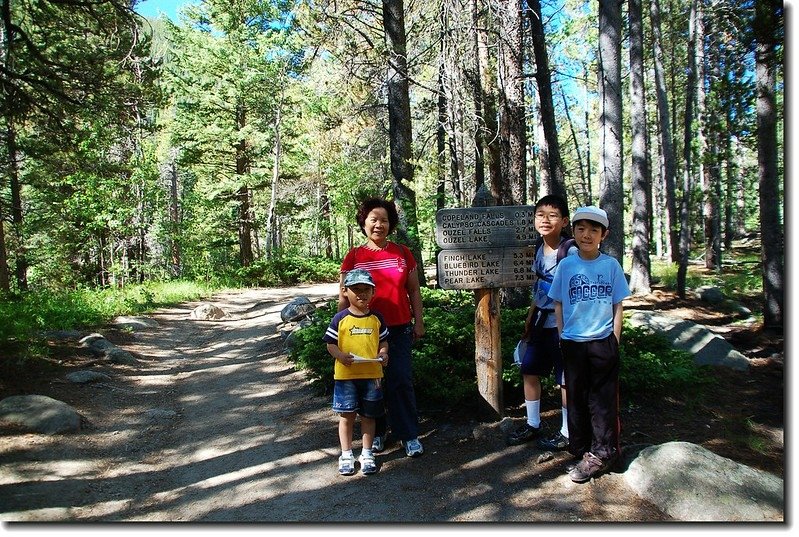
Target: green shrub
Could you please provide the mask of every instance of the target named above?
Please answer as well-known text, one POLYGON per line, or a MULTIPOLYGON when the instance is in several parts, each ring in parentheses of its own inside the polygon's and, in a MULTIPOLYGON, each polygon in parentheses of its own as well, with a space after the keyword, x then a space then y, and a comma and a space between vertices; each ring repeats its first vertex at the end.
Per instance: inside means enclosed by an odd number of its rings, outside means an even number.
POLYGON ((267 287, 331 281, 337 280, 340 272, 340 263, 325 257, 304 255, 295 250, 275 250, 270 257, 261 259, 249 266, 238 269, 236 274, 244 286, 254 286, 267 287))
POLYGON ((621 389, 626 395, 661 393, 665 394, 685 391, 687 388, 705 385, 711 382, 712 378, 707 368, 696 365, 692 355, 688 352, 672 348, 669 342, 662 336, 643 327, 631 327, 626 320, 623 325, 622 340, 620 347, 620 369, 621 389))
POLYGON ((308 326, 294 331, 289 337, 289 352, 288 359, 295 364, 296 368, 303 371, 320 394, 332 393, 334 359, 327 351, 325 344, 322 340, 324 333, 332 318, 337 311, 337 301, 331 301, 325 306, 317 309, 314 321, 308 326))
MULTIPOLYGON (((414 380, 419 408, 450 410, 473 401, 478 397, 475 360, 474 325, 475 302, 473 292, 422 289, 425 316, 426 336, 413 347, 414 380)), ((694 364, 691 354, 673 349, 664 338, 640 328, 634 328, 625 323, 622 337, 620 378, 623 393, 627 396, 643 393, 665 393, 708 382, 709 374, 694 364)), ((300 369, 304 369, 310 380, 324 394, 332 390, 333 361, 322 342, 323 333, 336 311, 336 304, 332 303, 320 311, 314 324, 293 333, 288 358, 300 369)), ((501 312, 501 339, 503 392, 506 405, 522 401, 521 376, 512 359, 512 353, 523 329, 527 308, 507 308, 501 312)), ((551 390, 556 387, 551 375, 542 379, 542 389, 551 390)))
POLYGON ((47 290, 27 293, 13 299, 0 301, 0 378, 13 380, 17 375, 33 376, 53 371, 54 365, 47 359, 50 349, 42 335, 42 331, 80 329, 101 325, 119 315, 143 313, 167 305, 196 299, 211 293, 211 289, 193 282, 176 281, 134 285, 119 289, 108 289, 96 290, 84 289, 57 291, 47 290))

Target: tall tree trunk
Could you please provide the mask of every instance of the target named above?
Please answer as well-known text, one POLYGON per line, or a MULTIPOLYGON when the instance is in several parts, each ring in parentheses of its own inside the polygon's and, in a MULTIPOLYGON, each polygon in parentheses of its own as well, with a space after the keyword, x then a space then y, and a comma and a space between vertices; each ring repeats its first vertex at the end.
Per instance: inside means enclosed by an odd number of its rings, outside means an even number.
POLYGON ((478 0, 470 0, 473 30, 473 50, 474 58, 473 69, 467 71, 466 76, 472 90, 475 112, 474 148, 475 152, 475 192, 479 191, 485 183, 484 131, 482 122, 485 115, 484 111, 482 81, 480 57, 480 33, 478 29, 480 24, 480 9, 478 5, 478 0))
POLYGON ((574 126, 569 109, 569 104, 567 100, 565 92, 561 89, 561 95, 563 102, 564 110, 567 122, 569 126, 572 139, 574 145, 578 168, 580 173, 580 181, 582 185, 588 185, 587 180, 585 167, 581 153, 580 144, 578 140, 577 133, 574 126))
POLYGON ((508 205, 526 204, 526 131, 524 97, 522 20, 519 1, 513 0, 502 0, 500 14, 501 25, 499 55, 501 96, 500 122, 501 174, 509 191, 502 190, 501 204, 508 205))
POLYGON ((636 294, 647 294, 651 291, 650 282, 650 260, 649 256, 651 209, 651 182, 647 156, 647 134, 646 107, 644 87, 643 28, 641 0, 629 0, 628 5, 630 24, 630 72, 632 147, 632 259, 630 283, 630 290, 636 294))
MULTIPOLYGON (((0 169, 8 182, 11 198, 11 246, 15 259, 15 278, 18 293, 28 290, 27 273, 28 266, 23 228, 22 195, 19 174, 19 159, 17 141, 16 117, 18 100, 17 88, 12 84, 3 83, 0 94, 5 124, 5 144, 6 160, 0 169)), ((18 27, 12 22, 11 3, 3 1, 0 15, 2 20, 0 27, 0 67, 7 73, 12 73, 16 67, 14 47, 17 40, 18 27)), ((0 269, 6 271, 5 280, 10 280, 8 272, 5 242, 3 246, 4 267, 0 269)), ((10 287, 10 281, 6 281, 6 287, 10 287)))
POLYGON ((667 97, 662 44, 659 0, 650 0, 650 16, 653 36, 652 40, 653 46, 654 66, 661 153, 662 153, 662 169, 664 185, 665 205, 665 223, 667 231, 666 251, 673 262, 678 262, 678 227, 676 193, 676 159, 673 142, 668 97, 667 97))
POLYGON ((541 13, 541 5, 539 0, 527 0, 531 37, 536 68, 535 78, 539 97, 541 124, 544 134, 545 147, 542 148, 542 156, 546 159, 542 164, 546 167, 548 172, 546 190, 549 194, 557 194, 566 199, 567 195, 558 138, 552 92, 552 86, 545 35, 541 13))
POLYGON ((173 150, 170 155, 168 164, 167 179, 169 187, 169 228, 170 258, 171 274, 174 278, 180 276, 182 272, 181 232, 180 203, 178 188, 178 174, 176 160, 175 150, 173 150))
POLYGON ((684 162, 682 199, 680 213, 679 264, 677 274, 677 293, 680 298, 685 298, 686 290, 687 272, 691 241, 691 234, 690 209, 692 193, 694 183, 692 177, 693 170, 692 157, 693 125, 697 77, 696 40, 696 24, 697 0, 692 0, 689 21, 688 67, 684 121, 684 135, 683 158, 684 162))
POLYGON ((439 10, 439 59, 437 89, 438 90, 437 111, 436 145, 437 153, 437 172, 436 207, 437 211, 445 208, 446 178, 447 160, 447 143, 446 128, 448 116, 448 107, 445 84, 446 76, 445 53, 447 20, 443 1, 439 10))
POLYGON ((19 174, 19 165, 15 123, 11 113, 6 113, 6 149, 8 161, 6 171, 8 177, 11 194, 11 209, 12 235, 15 254, 15 279, 18 292, 23 292, 28 290, 27 272, 28 264, 23 226, 22 192, 19 174))
POLYGON ((320 221, 322 229, 321 233, 323 241, 324 251, 324 256, 329 259, 333 257, 332 215, 331 208, 330 199, 326 192, 322 191, 319 199, 320 209, 320 221))
MULTIPOLYGON (((703 121, 707 143, 706 148, 704 181, 706 186, 704 194, 704 204, 703 208, 705 239, 705 262, 708 269, 722 270, 721 229, 721 170, 724 139, 730 136, 730 126, 725 127, 719 119, 714 121, 703 121)), ((721 80, 722 74, 719 69, 720 60, 711 57, 702 63, 710 68, 710 88, 711 94, 721 92, 721 80)), ((722 117, 722 110, 718 106, 709 112, 706 108, 703 117, 710 115, 713 119, 722 117)), ((711 27, 706 27, 706 33, 712 35, 711 27)), ((710 51, 706 54, 714 54, 710 51)))
POLYGON ((496 79, 491 68, 490 50, 496 48, 495 44, 489 41, 489 26, 493 28, 494 22, 486 14, 486 9, 478 20, 480 23, 477 27, 479 72, 481 77, 483 115, 481 119, 485 130, 483 137, 487 153, 485 162, 487 166, 489 177, 490 191, 497 203, 501 204, 507 187, 501 172, 501 164, 499 134, 496 79))
POLYGON ((603 252, 622 262, 624 251, 624 213, 622 115, 621 82, 621 45, 622 33, 621 0, 599 0, 599 36, 601 111, 600 124, 602 135, 602 172, 600 184, 600 206, 607 212, 610 232, 603 244, 603 252))
POLYGON ((406 38, 403 0, 383 0, 383 23, 386 35, 389 55, 387 75, 391 170, 392 174, 394 195, 400 217, 400 222, 397 228, 398 236, 411 250, 417 262, 420 283, 426 287, 417 216, 417 206, 415 192, 409 185, 413 185, 414 171, 412 160, 412 131, 406 49, 406 38))
POLYGON ((588 96, 588 88, 587 86, 590 74, 590 68, 584 62, 584 78, 586 82, 583 88, 584 104, 584 113, 585 134, 586 146, 586 179, 587 177, 584 205, 591 205, 593 193, 592 180, 592 164, 591 141, 590 124, 590 108, 588 96))
POLYGON ((784 232, 780 217, 780 195, 778 165, 777 113, 775 93, 777 70, 777 47, 780 41, 783 7, 779 0, 755 0, 756 70, 757 102, 757 130, 760 203, 761 217, 760 221, 764 302, 764 328, 782 332, 783 326, 784 290, 784 232))
MULTIPOLYGON (((725 186, 724 203, 724 246, 728 250, 732 247, 732 243, 736 232, 734 216, 734 207, 736 180, 736 157, 733 147, 733 138, 732 133, 726 132, 724 138, 723 158, 726 164, 724 182, 725 186)), ((727 125, 731 125, 733 119, 730 107, 726 110, 727 118, 727 125)))
MULTIPOLYGON (((10 274, 8 264, 5 229, 4 230, 5 210, 3 201, 7 177, 10 164, 7 160, 4 162, 0 161, 0 292, 7 294, 10 293, 10 274)), ((14 31, 10 28, 10 2, 3 1, 1 13, 3 22, 0 26, 0 63, 6 71, 10 71, 10 49, 12 45, 8 35, 14 31)), ((10 92, 3 86, 1 94, 4 98, 2 101, 4 110, 3 119, 7 124, 11 103, 7 100, 10 92)), ((8 125, 4 124, 2 129, 7 130, 8 125)))
MULTIPOLYGON (((253 262, 252 239, 251 198, 248 186, 241 186, 238 190, 236 196, 238 203, 238 220, 239 260, 242 267, 250 266, 253 262)), ((249 171, 249 160, 247 154, 246 142, 243 138, 236 146, 236 172, 241 181, 249 171)), ((240 132, 247 124, 246 112, 241 104, 236 110, 237 127, 240 132)))
POLYGON ((2 204, 0 202, 0 298, 2 294, 10 294, 10 281, 7 257, 7 252, 5 244, 5 239, 4 220, 2 204))
POLYGON ((272 252, 279 247, 278 238, 278 230, 276 208, 279 178, 280 174, 280 165, 282 156, 281 135, 281 119, 282 105, 278 104, 276 114, 274 129, 274 137, 275 135, 273 154, 274 154, 270 200, 267 217, 267 229, 266 233, 267 237, 267 257, 271 256, 272 252))
POLYGON ((702 194, 702 210, 705 253, 705 266, 709 269, 720 269, 720 260, 713 246, 715 240, 714 227, 715 212, 718 201, 714 199, 714 186, 712 182, 713 173, 711 169, 714 164, 712 158, 709 140, 712 136, 712 130, 706 118, 707 114, 707 103, 705 87, 707 62, 704 48, 705 32, 704 3, 700 0, 697 4, 696 33, 697 89, 697 127, 698 151, 697 160, 699 164, 699 182, 702 194))

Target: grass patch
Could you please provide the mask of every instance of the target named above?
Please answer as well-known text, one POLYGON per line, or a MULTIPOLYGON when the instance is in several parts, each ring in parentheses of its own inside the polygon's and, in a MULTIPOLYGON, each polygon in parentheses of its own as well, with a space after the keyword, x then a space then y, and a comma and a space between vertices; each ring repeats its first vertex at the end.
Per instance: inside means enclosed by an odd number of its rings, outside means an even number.
POLYGON ((3 357, 0 361, 0 373, 6 378, 13 378, 21 374, 29 376, 44 375, 53 371, 54 365, 48 360, 49 349, 42 333, 49 330, 79 330, 105 324, 116 316, 147 313, 169 305, 197 299, 211 294, 215 290, 197 282, 175 281, 130 286, 120 289, 53 291, 30 292, 10 300, 0 302, 0 351, 3 357))

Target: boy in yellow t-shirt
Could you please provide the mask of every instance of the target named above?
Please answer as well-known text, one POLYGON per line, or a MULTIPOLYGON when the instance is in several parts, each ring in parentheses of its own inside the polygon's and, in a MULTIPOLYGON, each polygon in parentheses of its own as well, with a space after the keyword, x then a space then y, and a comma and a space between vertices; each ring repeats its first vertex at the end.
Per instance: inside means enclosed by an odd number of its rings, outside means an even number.
POLYGON ((375 430, 375 419, 384 414, 382 386, 383 370, 388 360, 388 329, 380 313, 370 311, 369 304, 374 295, 375 283, 367 270, 353 269, 344 276, 343 291, 349 302, 349 307, 339 312, 334 316, 323 337, 329 353, 335 358, 334 377, 333 411, 339 414, 338 432, 342 453, 339 459, 339 474, 350 475, 355 473, 355 461, 352 449, 352 442, 356 413, 361 415, 362 451, 359 460, 362 472, 367 475, 377 472, 372 446, 375 430))

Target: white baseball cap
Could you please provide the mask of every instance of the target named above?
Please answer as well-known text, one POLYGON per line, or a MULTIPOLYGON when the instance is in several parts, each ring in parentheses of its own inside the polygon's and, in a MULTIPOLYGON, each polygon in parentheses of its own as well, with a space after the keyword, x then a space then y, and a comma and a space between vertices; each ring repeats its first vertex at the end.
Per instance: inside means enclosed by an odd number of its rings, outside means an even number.
POLYGON ((589 220, 600 224, 607 228, 609 227, 609 223, 606 211, 595 206, 585 206, 577 209, 574 213, 571 220, 573 224, 579 220, 589 220))

